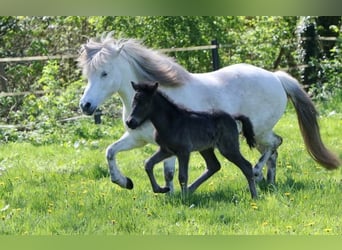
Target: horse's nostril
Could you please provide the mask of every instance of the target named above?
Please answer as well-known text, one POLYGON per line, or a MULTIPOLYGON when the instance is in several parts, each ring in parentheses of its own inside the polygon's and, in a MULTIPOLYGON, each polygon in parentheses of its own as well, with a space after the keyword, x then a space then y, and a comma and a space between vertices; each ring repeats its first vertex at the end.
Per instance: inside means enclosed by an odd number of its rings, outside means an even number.
POLYGON ((85 102, 87 103, 81 103, 80 106, 83 112, 84 111, 88 111, 91 107, 91 103, 89 102, 85 102))
POLYGON ((96 109, 96 107, 91 104, 93 103, 87 102, 85 103, 80 103, 80 107, 83 113, 87 115, 92 115, 96 109))
POLYGON ((91 103, 89 102, 88 102, 82 107, 87 110, 88 109, 91 107, 91 103))

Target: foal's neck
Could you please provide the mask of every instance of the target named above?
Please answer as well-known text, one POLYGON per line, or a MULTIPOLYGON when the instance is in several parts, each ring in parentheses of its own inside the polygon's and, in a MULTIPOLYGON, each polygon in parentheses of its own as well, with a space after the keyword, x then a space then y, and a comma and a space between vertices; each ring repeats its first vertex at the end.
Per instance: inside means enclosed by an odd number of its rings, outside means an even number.
POLYGON ((157 91, 153 98, 153 106, 152 111, 150 115, 150 119, 153 124, 158 131, 162 130, 164 128, 168 129, 173 122, 177 119, 182 119, 182 110, 169 100, 164 95, 157 91))

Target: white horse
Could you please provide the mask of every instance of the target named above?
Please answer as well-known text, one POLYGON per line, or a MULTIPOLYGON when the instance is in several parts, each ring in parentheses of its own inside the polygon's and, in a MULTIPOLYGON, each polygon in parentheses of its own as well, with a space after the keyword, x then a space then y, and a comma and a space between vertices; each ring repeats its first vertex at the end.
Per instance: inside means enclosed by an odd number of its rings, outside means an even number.
MULTIPOLYGON (((255 179, 259 181, 263 179, 262 168, 267 163, 267 180, 270 184, 275 182, 277 151, 278 146, 282 143, 282 138, 274 133, 272 129, 284 113, 288 97, 293 103, 297 113, 299 125, 308 152, 319 164, 328 169, 336 169, 340 164, 340 159, 326 148, 322 142, 316 117, 317 112, 312 102, 296 80, 286 73, 278 71, 273 73, 251 65, 243 64, 232 65, 210 73, 190 73, 171 58, 154 50, 145 47, 137 41, 132 39, 115 40, 110 33, 98 39, 91 39, 82 46, 78 62, 83 71, 84 76, 88 79, 88 83, 80 102, 80 107, 85 114, 90 115, 109 97, 117 92, 123 104, 123 121, 126 131, 120 139, 107 148, 106 155, 112 182, 128 189, 133 189, 133 182, 122 174, 117 166, 115 157, 118 152, 144 146, 148 143, 154 143, 152 123, 147 122, 137 130, 131 130, 126 126, 125 121, 131 110, 131 105, 134 91, 130 83, 132 81, 150 81, 159 82, 161 91, 176 103, 195 111, 201 111, 222 110, 231 114, 239 113, 249 117, 254 127, 258 150, 262 156, 254 168, 255 179)), ((166 185, 173 191, 173 179, 175 168, 175 158, 169 158, 164 163, 164 170, 166 185)))

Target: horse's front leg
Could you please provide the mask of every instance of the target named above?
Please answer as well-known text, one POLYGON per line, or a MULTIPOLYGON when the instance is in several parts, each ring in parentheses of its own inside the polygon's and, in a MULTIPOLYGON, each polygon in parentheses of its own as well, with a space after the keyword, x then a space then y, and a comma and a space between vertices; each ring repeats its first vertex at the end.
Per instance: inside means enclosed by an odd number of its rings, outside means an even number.
POLYGON ((174 189, 173 181, 175 170, 175 163, 176 157, 171 157, 165 160, 164 161, 164 176, 166 184, 166 187, 168 187, 170 191, 170 193, 173 193, 174 189))
POLYGON ((188 167, 190 155, 190 153, 183 153, 179 155, 177 155, 178 159, 179 167, 179 175, 178 177, 181 188, 182 196, 185 197, 188 193, 188 189, 187 185, 188 181, 188 167))
POLYGON ((159 148, 157 152, 152 155, 146 162, 145 165, 145 169, 150 180, 152 188, 155 193, 165 193, 170 191, 170 188, 168 187, 160 187, 156 181, 153 171, 154 166, 158 163, 164 160, 172 155, 171 153, 167 152, 160 148, 159 148))
POLYGON ((135 148, 144 146, 146 143, 140 140, 139 140, 130 133, 129 132, 125 132, 123 136, 117 141, 108 147, 106 151, 106 156, 109 168, 111 179, 112 182, 117 184, 121 187, 129 189, 133 189, 133 183, 131 179, 122 175, 122 174, 118 168, 116 163, 116 159, 115 157, 118 152, 129 150, 135 148))

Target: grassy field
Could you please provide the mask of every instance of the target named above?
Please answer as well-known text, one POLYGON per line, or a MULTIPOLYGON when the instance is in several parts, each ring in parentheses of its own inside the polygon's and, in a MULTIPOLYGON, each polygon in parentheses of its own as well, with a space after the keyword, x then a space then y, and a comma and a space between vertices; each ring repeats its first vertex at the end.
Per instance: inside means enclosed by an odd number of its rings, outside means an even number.
MULTIPOLYGON (((170 196, 153 194, 146 174, 143 168, 143 161, 154 151, 155 147, 150 146, 118 154, 118 163, 123 173, 134 181, 135 187, 132 191, 123 189, 111 183, 104 154, 107 146, 119 137, 123 129, 120 123, 113 127, 92 125, 89 121, 89 127, 94 126, 93 130, 103 130, 112 137, 104 136, 96 140, 86 140, 82 139, 39 146, 29 143, 0 143, 0 235, 164 235, 335 235, 342 235, 341 217, 342 213, 342 170, 328 172, 315 163, 306 152, 299 131, 295 114, 289 110, 276 126, 276 132, 283 136, 284 142, 279 151, 277 175, 277 184, 273 186, 258 185, 259 199, 255 201, 251 200, 246 181, 240 171, 228 161, 221 159, 222 169, 185 201, 181 199, 177 179, 175 181, 176 193, 170 196)), ((342 124, 342 115, 338 113, 331 116, 326 115, 320 119, 322 136, 328 147, 342 156, 341 130, 342 124)), ((198 154, 192 154, 190 170, 190 181, 198 176, 205 168, 203 161, 198 154)), ((243 141, 242 150, 246 158, 255 163, 260 155, 254 150, 250 151, 243 141)), ((163 183, 161 166, 157 166, 155 171, 160 182, 163 183)))

